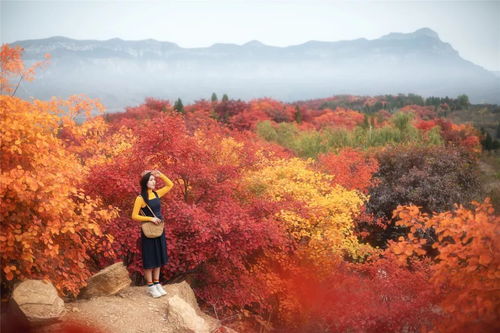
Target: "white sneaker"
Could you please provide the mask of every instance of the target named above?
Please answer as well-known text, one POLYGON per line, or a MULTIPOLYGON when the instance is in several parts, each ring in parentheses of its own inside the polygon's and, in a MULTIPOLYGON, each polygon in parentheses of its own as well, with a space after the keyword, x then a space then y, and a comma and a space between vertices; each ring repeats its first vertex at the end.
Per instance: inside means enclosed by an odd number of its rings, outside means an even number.
POLYGON ((151 295, 152 297, 157 298, 162 296, 158 290, 155 285, 151 286, 148 286, 148 291, 151 295))
POLYGON ((160 294, 162 296, 167 294, 167 292, 163 289, 161 284, 159 283, 155 285, 157 290, 160 294))

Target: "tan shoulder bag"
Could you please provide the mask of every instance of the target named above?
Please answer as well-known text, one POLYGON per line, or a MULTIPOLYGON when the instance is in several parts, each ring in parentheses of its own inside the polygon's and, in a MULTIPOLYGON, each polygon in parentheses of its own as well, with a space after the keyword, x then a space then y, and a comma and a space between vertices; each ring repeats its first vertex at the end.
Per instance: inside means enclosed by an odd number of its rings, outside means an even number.
MULTIPOLYGON (((162 220, 159 224, 155 224, 155 223, 149 221, 141 223, 141 227, 143 232, 147 238, 156 238, 161 236, 164 230, 164 221, 162 220)), ((146 204, 149 209, 155 218, 156 218, 156 216, 149 206, 149 205, 146 204)), ((144 214, 143 212, 143 216, 148 216, 144 214)), ((142 208, 140 210, 142 213, 142 208)))

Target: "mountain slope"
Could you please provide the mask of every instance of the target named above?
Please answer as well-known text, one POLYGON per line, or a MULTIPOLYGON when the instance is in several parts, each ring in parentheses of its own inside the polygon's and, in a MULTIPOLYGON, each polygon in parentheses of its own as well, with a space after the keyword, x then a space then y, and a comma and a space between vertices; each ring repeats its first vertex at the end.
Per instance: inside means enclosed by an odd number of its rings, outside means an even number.
POLYGON ((217 94, 227 93, 230 97, 246 99, 267 96, 287 101, 324 97, 337 94, 357 94, 370 95, 381 94, 414 93, 426 96, 456 96, 463 93, 467 94, 473 103, 483 102, 500 103, 500 79, 495 74, 461 58, 451 45, 440 40, 437 33, 425 27, 412 33, 392 33, 373 40, 362 39, 332 42, 311 41, 298 45, 283 47, 269 46, 254 40, 242 45, 218 43, 206 48, 182 48, 173 43, 153 40, 125 41, 117 38, 105 41, 77 40, 61 37, 15 42, 25 49, 25 59, 28 63, 42 58, 46 52, 52 55, 51 65, 37 76, 39 80, 24 84, 19 94, 24 97, 48 98, 53 95, 65 97, 70 94, 81 93, 100 98, 109 109, 117 110, 125 106, 141 103, 146 96, 168 99, 180 97, 186 102, 209 97, 214 90, 217 94))

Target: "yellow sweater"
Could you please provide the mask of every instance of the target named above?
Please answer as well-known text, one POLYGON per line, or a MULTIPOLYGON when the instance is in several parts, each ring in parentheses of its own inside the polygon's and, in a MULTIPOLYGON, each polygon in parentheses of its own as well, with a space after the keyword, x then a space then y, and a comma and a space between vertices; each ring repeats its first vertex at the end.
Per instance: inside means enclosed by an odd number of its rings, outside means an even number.
MULTIPOLYGON (((146 207, 144 200, 141 195, 136 197, 132 213, 132 219, 143 222, 152 221, 154 217, 139 215, 139 210, 146 207)), ((156 190, 157 193, 160 198, 164 195, 170 191, 174 184, 168 177, 161 173, 160 173, 159 177, 164 181, 166 185, 160 189, 156 190)), ((151 200, 155 198, 155 196, 152 190, 148 188, 148 199, 151 200)))

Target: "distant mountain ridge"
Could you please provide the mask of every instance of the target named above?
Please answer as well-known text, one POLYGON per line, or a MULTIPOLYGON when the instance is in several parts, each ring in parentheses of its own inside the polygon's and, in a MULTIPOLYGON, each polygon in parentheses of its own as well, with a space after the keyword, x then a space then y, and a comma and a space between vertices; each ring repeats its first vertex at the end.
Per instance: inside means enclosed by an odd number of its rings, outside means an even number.
POLYGON ((113 110, 142 103, 145 97, 172 99, 180 97, 186 102, 209 97, 213 91, 221 95, 226 92, 231 98, 248 99, 267 96, 286 101, 324 97, 340 94, 367 95, 414 93, 426 96, 456 96, 463 93, 468 94, 472 102, 500 103, 500 77, 462 58, 450 44, 441 41, 437 33, 427 27, 411 33, 391 33, 374 40, 361 39, 333 42, 313 41, 286 47, 269 46, 255 40, 240 45, 221 43, 202 48, 183 48, 174 43, 153 40, 127 41, 117 38, 104 41, 90 40, 78 40, 57 36, 45 39, 20 41, 12 44, 22 46, 25 50, 25 61, 29 63, 42 59, 47 52, 52 55, 51 64, 37 75, 37 79, 32 83, 24 83, 19 95, 45 99, 54 95, 65 97, 71 94, 84 93, 93 98, 100 98, 107 107, 113 110))

